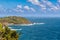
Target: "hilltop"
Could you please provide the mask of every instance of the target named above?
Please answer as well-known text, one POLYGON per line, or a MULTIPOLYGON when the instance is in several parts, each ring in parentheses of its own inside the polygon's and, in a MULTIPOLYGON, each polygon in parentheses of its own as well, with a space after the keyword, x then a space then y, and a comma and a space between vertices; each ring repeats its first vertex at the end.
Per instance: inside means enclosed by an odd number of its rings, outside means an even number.
POLYGON ((4 17, 0 18, 0 23, 5 24, 30 24, 31 22, 25 18, 23 17, 11 16, 7 16, 9 17, 4 17))

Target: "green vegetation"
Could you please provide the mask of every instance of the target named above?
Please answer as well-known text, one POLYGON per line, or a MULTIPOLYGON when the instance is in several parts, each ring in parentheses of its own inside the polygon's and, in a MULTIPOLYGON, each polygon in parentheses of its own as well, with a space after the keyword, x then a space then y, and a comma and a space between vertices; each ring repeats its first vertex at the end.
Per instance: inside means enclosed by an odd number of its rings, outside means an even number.
POLYGON ((3 26, 0 22, 0 40, 18 40, 19 36, 19 35, 16 31, 12 30, 6 26, 3 26))
POLYGON ((0 18, 0 22, 2 23, 9 24, 30 24, 31 22, 26 19, 26 18, 13 16, 9 16, 9 17, 0 18))
POLYGON ((0 24, 0 31, 2 31, 2 27, 3 29, 1 22, 0 24))

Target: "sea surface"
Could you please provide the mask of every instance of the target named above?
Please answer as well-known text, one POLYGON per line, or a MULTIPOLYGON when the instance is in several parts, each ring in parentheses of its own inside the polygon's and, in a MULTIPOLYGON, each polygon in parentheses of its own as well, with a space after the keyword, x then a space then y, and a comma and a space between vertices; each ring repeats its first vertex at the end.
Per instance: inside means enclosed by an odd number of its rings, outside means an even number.
POLYGON ((10 27, 12 30, 16 30, 19 34, 21 31, 21 34, 19 38, 19 40, 60 40, 60 18, 27 18, 34 24, 22 25, 10 25, 10 27))

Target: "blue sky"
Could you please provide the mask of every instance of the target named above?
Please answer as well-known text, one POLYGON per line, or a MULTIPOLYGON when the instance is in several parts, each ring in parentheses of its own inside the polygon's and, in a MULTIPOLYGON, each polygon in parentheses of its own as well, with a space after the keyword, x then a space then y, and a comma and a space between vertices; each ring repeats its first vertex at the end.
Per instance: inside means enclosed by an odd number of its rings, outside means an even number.
POLYGON ((7 16, 17 16, 30 17, 60 17, 60 0, 0 0, 0 17, 7 16))

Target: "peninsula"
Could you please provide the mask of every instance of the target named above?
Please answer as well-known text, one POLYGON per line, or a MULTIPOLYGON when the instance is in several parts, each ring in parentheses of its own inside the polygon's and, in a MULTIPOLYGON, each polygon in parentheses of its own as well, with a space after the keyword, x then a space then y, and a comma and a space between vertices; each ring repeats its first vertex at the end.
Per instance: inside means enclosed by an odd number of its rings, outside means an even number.
POLYGON ((31 22, 25 18, 23 17, 11 16, 7 16, 9 17, 4 17, 0 18, 0 23, 8 25, 9 24, 30 24, 31 22))

